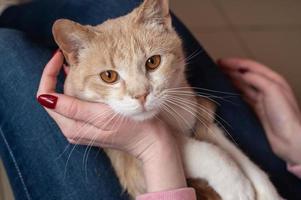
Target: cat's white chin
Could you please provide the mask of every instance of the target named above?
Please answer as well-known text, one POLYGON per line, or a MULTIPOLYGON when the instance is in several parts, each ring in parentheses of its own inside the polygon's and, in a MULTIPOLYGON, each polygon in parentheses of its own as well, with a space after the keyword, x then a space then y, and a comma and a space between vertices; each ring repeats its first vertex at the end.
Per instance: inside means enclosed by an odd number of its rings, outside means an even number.
POLYGON ((133 114, 128 117, 130 117, 134 120, 137 121, 143 121, 154 118, 158 113, 158 111, 154 110, 149 110, 151 111, 146 111, 133 114))

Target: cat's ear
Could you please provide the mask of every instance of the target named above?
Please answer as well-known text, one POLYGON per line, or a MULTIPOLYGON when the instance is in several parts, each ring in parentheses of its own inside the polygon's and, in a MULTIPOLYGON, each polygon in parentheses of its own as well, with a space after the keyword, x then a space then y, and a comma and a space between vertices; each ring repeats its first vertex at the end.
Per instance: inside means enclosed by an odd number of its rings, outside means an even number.
POLYGON ((143 23, 153 25, 158 25, 162 26, 166 29, 168 30, 172 30, 172 21, 169 8, 169 0, 145 0, 142 4, 138 9, 138 15, 137 22, 139 23, 143 23))
POLYGON ((65 57, 67 62, 71 65, 75 64, 79 61, 78 60, 79 51, 85 47, 85 44, 94 37, 95 33, 93 32, 92 27, 86 26, 84 26, 70 20, 64 19, 58 19, 54 24, 52 30, 54 38, 57 44, 62 51, 65 57))

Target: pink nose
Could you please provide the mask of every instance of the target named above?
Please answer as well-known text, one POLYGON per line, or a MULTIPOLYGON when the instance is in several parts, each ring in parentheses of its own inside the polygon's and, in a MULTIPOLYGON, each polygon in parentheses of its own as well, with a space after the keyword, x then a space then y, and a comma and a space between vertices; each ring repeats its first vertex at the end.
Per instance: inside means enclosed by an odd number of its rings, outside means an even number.
POLYGON ((138 100, 142 105, 145 104, 147 96, 149 95, 149 92, 146 92, 146 93, 139 95, 134 96, 134 98, 138 100))

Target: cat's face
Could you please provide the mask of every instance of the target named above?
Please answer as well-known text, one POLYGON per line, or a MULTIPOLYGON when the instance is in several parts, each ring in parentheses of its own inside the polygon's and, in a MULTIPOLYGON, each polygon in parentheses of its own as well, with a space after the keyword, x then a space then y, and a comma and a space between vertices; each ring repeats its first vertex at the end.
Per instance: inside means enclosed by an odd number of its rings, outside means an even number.
POLYGON ((151 118, 158 114, 166 102, 168 91, 169 89, 181 86, 186 83, 184 73, 184 58, 181 41, 171 25, 171 19, 169 13, 168 4, 168 0, 147 0, 138 8, 128 15, 116 19, 110 20, 96 27, 86 26, 85 27, 70 21, 64 20, 58 21, 54 26, 54 35, 57 42, 64 53, 70 65, 70 71, 67 78, 65 88, 66 93, 89 101, 106 103, 112 107, 114 111, 137 120, 142 120, 151 118))

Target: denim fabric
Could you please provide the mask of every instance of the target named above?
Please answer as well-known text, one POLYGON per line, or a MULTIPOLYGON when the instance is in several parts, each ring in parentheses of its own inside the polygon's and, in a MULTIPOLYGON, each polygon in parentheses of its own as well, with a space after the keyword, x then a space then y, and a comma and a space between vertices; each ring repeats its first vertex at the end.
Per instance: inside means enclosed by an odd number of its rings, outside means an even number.
MULTIPOLYGON (((86 24, 98 24, 107 19, 123 15, 130 11, 139 4, 140 0, 40 0, 24 5, 11 7, 4 12, 0 19, 0 26, 19 30, 0 29, 0 129, 0 152, 10 177, 16 199, 103 199, 126 199, 126 195, 122 195, 120 187, 107 158, 102 151, 96 148, 91 149, 88 160, 87 168, 82 165, 86 147, 76 147, 70 157, 71 145, 65 152, 65 148, 68 144, 53 121, 38 104, 35 99, 35 95, 41 74, 44 66, 51 57, 51 51, 56 48, 51 35, 51 27, 54 20, 60 18, 68 18, 86 24)), ((257 119, 248 107, 239 96, 228 98, 223 93, 207 92, 218 97, 214 99, 220 104, 217 114, 226 121, 218 119, 227 129, 241 149, 245 152, 268 173, 282 195, 290 200, 301 199, 301 181, 286 171, 285 164, 273 154, 267 142, 264 132, 257 119)), ((212 90, 237 93, 226 78, 187 29, 181 23, 177 18, 173 15, 175 28, 184 40, 184 46, 188 56, 195 54, 189 62, 187 73, 190 82, 193 86, 206 88, 212 90)), ((64 78, 61 74, 59 81, 59 89, 61 90, 64 78)))

